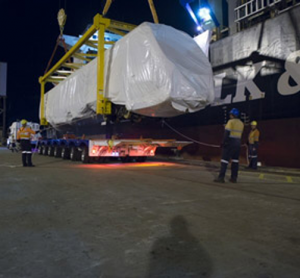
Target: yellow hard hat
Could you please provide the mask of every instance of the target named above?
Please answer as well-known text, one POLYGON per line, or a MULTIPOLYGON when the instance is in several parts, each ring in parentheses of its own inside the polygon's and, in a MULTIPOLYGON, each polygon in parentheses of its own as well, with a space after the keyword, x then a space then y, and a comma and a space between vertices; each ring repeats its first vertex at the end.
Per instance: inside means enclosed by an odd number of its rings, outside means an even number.
POLYGON ((252 121, 251 124, 251 126, 257 126, 257 122, 256 121, 252 121))
POLYGON ((22 121, 21 119, 21 123, 22 125, 27 124, 27 120, 23 119, 22 121))

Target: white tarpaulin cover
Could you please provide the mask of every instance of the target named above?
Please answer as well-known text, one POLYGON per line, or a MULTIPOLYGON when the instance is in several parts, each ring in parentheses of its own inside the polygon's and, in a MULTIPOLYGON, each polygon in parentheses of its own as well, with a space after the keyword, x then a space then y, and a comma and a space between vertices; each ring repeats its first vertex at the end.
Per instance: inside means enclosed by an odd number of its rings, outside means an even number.
MULTIPOLYGON (((125 105, 128 110, 140 114, 153 117, 171 117, 188 112, 195 112, 202 109, 213 101, 214 97, 213 78, 211 66, 207 58, 194 40, 188 35, 171 27, 159 24, 143 23, 117 42, 114 46, 105 52, 105 97, 115 104, 125 105)), ((75 72, 45 95, 45 116, 49 123, 54 125, 71 123, 74 119, 80 119, 95 115, 96 101, 97 70, 96 72, 97 60, 95 59, 88 64, 75 72)))
POLYGON ((193 38, 194 40, 202 50, 208 58, 209 54, 209 43, 211 39, 212 35, 212 32, 210 30, 206 30, 206 31, 200 34, 193 38))

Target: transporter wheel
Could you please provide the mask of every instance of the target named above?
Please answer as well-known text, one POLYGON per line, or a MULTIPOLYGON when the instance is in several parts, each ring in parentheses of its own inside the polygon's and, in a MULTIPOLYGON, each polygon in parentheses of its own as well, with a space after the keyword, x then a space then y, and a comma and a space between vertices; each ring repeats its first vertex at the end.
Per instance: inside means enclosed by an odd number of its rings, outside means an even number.
POLYGON ((70 155, 70 159, 73 161, 77 161, 78 159, 78 151, 77 147, 73 146, 72 148, 71 146, 70 155))
POLYGON ((145 162, 147 160, 147 156, 141 156, 136 158, 136 162, 145 162))
POLYGON ((39 145, 38 148, 38 154, 41 155, 42 155, 42 149, 43 151, 42 145, 39 145))
POLYGON ((123 163, 127 163, 132 162, 132 157, 131 157, 127 155, 128 156, 121 157, 121 162, 123 163))
POLYGON ((48 156, 53 156, 54 154, 54 149, 51 145, 49 148, 48 146, 48 152, 47 150, 48 156))
POLYGON ((57 157, 61 157, 61 148, 57 146, 55 146, 54 149, 54 157, 59 158, 57 157))
POLYGON ((47 155, 48 151, 48 147, 45 145, 43 145, 42 148, 42 153, 43 155, 47 155))
POLYGON ((105 163, 107 160, 107 158, 105 157, 99 157, 97 160, 98 163, 105 163))
POLYGON ((83 148, 82 146, 81 158, 81 162, 84 163, 88 163, 90 162, 90 158, 88 152, 88 148, 89 147, 85 146, 83 148))
POLYGON ((107 161, 107 157, 92 157, 90 158, 92 162, 98 163, 101 164, 106 162, 107 161))
POLYGON ((63 147, 61 151, 61 158, 64 159, 68 159, 69 157, 69 148, 65 147, 63 147))

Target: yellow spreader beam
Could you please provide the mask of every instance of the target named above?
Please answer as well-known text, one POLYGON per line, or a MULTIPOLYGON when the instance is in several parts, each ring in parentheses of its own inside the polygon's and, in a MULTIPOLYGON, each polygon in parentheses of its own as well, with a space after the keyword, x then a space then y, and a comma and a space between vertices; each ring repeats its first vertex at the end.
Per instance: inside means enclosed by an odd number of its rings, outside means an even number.
POLYGON ((40 118, 41 125, 47 125, 47 121, 45 113, 45 105, 44 101, 45 97, 45 85, 49 82, 56 85, 65 80, 66 76, 73 72, 79 69, 91 60, 90 58, 97 57, 97 98, 96 113, 103 115, 111 115, 111 103, 104 95, 104 82, 105 78, 104 63, 105 44, 111 44, 114 42, 105 42, 104 38, 105 30, 108 30, 114 33, 124 35, 135 28, 135 25, 125 23, 108 19, 103 17, 98 13, 94 18, 92 25, 70 50, 44 75, 40 77, 39 81, 41 85, 41 95, 40 118), (81 53, 80 48, 85 44, 97 49, 97 54, 89 54, 81 53), (71 58, 76 58, 82 60, 84 63, 70 63, 71 58), (98 32, 98 41, 92 40, 92 36, 96 33, 94 32, 98 32))

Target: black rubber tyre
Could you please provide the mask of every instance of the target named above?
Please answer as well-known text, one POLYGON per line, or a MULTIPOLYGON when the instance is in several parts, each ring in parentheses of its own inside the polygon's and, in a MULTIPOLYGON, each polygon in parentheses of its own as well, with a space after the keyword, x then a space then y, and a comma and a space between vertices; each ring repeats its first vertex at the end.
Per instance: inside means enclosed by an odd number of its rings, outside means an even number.
POLYGON ((132 161, 132 157, 131 157, 127 155, 128 156, 121 157, 121 162, 124 163, 128 163, 132 161))
POLYGON ((148 159, 147 158, 146 156, 141 156, 136 158, 136 162, 144 162, 148 159))
POLYGON ((100 163, 104 163, 108 160, 107 159, 106 157, 99 157, 96 161, 96 162, 100 163))
POLYGON ((64 159, 69 159, 69 153, 70 155, 69 148, 65 147, 63 147, 61 151, 61 158, 64 159))
POLYGON ((48 146, 48 152, 47 150, 48 156, 53 156, 54 154, 54 147, 50 146, 49 148, 48 146))
POLYGON ((48 153, 48 146, 44 145, 42 147, 42 153, 43 155, 47 155, 48 153))
POLYGON ((42 145, 39 145, 38 148, 38 154, 41 155, 42 155, 42 151, 43 151, 42 145))
POLYGON ((82 150, 80 158, 81 158, 81 162, 84 163, 88 163, 90 162, 90 158, 88 152, 88 148, 89 147, 85 146, 81 148, 83 149, 82 150))
POLYGON ((71 146, 70 153, 70 159, 73 161, 78 161, 78 154, 79 154, 78 150, 74 145, 72 148, 71 146))
POLYGON ((54 149, 54 154, 53 152, 54 157, 59 158, 61 157, 61 148, 59 146, 55 146, 54 149))

